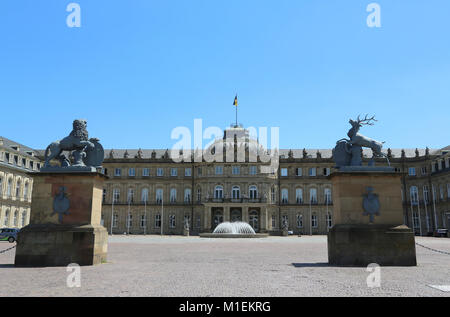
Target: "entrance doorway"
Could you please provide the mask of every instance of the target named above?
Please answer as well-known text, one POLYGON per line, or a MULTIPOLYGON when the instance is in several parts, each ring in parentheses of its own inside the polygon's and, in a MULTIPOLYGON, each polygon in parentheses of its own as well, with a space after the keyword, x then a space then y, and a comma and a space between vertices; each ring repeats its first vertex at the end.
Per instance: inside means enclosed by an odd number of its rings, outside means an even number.
POLYGON ((260 231, 259 230, 259 213, 257 210, 253 210, 249 212, 249 223, 255 231, 256 232, 260 231))
POLYGON ((212 226, 213 230, 221 223, 223 222, 223 210, 221 209, 215 209, 214 211, 213 209, 212 226))

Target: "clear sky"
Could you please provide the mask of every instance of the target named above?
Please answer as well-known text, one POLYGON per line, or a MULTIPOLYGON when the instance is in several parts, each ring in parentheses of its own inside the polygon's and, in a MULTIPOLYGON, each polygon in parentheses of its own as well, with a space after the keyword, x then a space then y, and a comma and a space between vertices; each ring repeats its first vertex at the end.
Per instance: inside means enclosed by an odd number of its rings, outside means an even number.
POLYGON ((217 126, 223 129, 235 120, 234 95, 239 94, 239 121, 246 126, 263 127, 280 127, 280 148, 332 148, 338 139, 345 137, 349 128, 348 119, 361 114, 376 114, 379 121, 374 127, 365 127, 361 133, 387 143, 385 147, 400 148, 430 147, 439 148, 450 144, 449 115, 450 87, 450 0, 378 0, 381 10, 381 28, 368 28, 366 6, 373 1, 359 0, 111 0, 47 0, 0 0, 0 135, 35 148, 45 148, 50 142, 68 135, 74 118, 87 118, 90 136, 99 138, 105 148, 171 148, 176 141, 171 139, 171 130, 179 126, 193 127, 194 118, 202 118, 204 127, 217 126), (69 28, 66 24, 66 5, 75 1, 81 6, 81 28, 69 28))

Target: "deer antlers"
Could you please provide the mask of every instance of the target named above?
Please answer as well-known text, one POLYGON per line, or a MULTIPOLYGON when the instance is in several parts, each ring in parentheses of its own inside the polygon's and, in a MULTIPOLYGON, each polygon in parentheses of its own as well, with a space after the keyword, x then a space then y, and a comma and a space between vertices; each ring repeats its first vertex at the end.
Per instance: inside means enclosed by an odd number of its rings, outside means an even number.
POLYGON ((366 114, 365 118, 361 120, 360 117, 360 115, 358 115, 357 122, 360 126, 367 125, 372 126, 375 124, 371 121, 377 122, 377 119, 376 121, 375 116, 373 116, 370 118, 368 118, 368 114, 366 114))

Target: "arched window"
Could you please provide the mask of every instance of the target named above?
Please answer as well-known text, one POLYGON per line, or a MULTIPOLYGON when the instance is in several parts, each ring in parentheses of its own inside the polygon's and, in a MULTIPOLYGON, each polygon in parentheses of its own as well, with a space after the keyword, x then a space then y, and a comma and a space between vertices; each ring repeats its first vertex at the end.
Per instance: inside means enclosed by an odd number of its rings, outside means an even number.
POLYGON ((287 204, 289 199, 288 189, 284 188, 285 189, 282 189, 281 194, 282 198, 281 196, 282 204, 287 204))
POLYGON ((324 190, 324 194, 325 204, 327 204, 327 205, 332 203, 331 189, 329 188, 325 188, 324 190))
POLYGON ((177 197, 177 192, 176 188, 172 188, 170 191, 170 202, 172 203, 176 203, 177 197))
POLYGON ((214 198, 217 199, 222 199, 223 197, 223 186, 222 186, 219 185, 215 187, 214 194, 214 198))
POLYGON ((143 188, 141 194, 141 200, 143 203, 147 203, 148 201, 148 196, 149 192, 148 188, 143 188))
POLYGON ((120 199, 120 189, 116 188, 113 191, 113 203, 119 203, 120 199))
POLYGON ((190 203, 191 201, 191 190, 190 188, 186 188, 184 192, 184 202, 186 203, 190 203))
POLYGON ((8 227, 9 225, 9 221, 10 211, 8 208, 5 213, 4 222, 4 226, 8 227))
POLYGON ((16 184, 16 189, 15 196, 18 200, 20 197, 21 183, 20 179, 19 179, 16 184))
POLYGON ((302 188, 296 188, 296 203, 298 204, 302 204, 303 202, 303 192, 302 188))
POLYGON ((313 204, 317 204, 317 189, 315 188, 311 188, 310 191, 310 203, 313 204))
POLYGON ((258 197, 258 193, 257 186, 253 185, 249 187, 249 198, 252 199, 257 199, 258 197))
POLYGON ((19 212, 17 209, 14 213, 13 220, 13 226, 16 227, 18 226, 18 222, 19 212))
POLYGON ((11 197, 12 193, 12 178, 9 178, 7 184, 7 191, 6 193, 7 197, 11 197))
POLYGON ((21 227, 25 226, 26 222, 27 215, 27 211, 25 210, 23 211, 22 212, 21 223, 21 227))
POLYGON ((238 186, 233 186, 232 189, 232 199, 240 199, 240 187, 238 186))
POLYGON ((259 213, 257 211, 253 210, 254 211, 250 211, 249 216, 249 223, 256 232, 259 231, 259 213))
POLYGON ((201 187, 198 187, 197 190, 197 202, 201 202, 201 198, 202 194, 201 191, 201 187))
POLYGON ((410 189, 410 196, 411 202, 413 205, 417 205, 419 200, 418 193, 418 188, 415 186, 411 186, 410 189))
POLYGON ((133 203, 134 201, 134 190, 133 188, 129 188, 128 190, 127 197, 127 203, 133 203))
POLYGON ((156 190, 156 200, 157 204, 161 204, 163 201, 163 189, 159 188, 157 189, 156 190))

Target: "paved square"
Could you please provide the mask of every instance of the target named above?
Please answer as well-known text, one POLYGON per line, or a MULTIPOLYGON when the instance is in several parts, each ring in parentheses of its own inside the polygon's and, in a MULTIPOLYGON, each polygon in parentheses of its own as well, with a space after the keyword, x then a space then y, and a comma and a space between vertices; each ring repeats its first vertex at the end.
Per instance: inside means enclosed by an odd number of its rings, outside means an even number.
MULTIPOLYGON (((202 239, 197 237, 121 236, 114 236, 109 239, 108 263, 98 266, 81 268, 81 288, 70 288, 66 286, 66 278, 71 273, 64 268, 14 268, 14 250, 0 254, 0 296, 300 296, 450 296, 449 292, 444 292, 428 285, 450 285, 450 255, 438 253, 417 246, 418 267, 381 267, 381 288, 368 288, 366 282, 369 272, 364 268, 348 268, 332 267, 327 265, 327 236, 279 237, 270 237, 266 239, 202 239)), ((416 241, 429 247, 450 252, 450 239, 417 237, 416 241)), ((1 242, 0 251, 9 248, 11 244, 1 242)))

